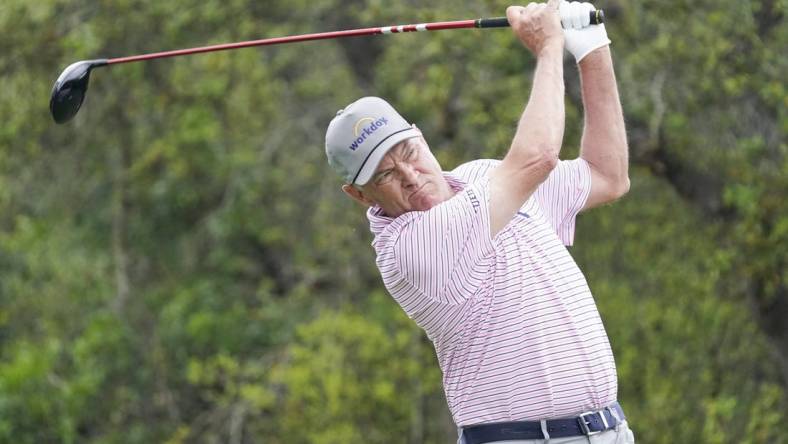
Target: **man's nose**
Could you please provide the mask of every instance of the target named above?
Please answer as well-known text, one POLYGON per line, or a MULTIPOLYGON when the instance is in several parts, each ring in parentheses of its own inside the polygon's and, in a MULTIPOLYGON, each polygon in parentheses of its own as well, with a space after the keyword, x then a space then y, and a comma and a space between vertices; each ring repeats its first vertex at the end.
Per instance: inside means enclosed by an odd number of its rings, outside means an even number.
POLYGON ((415 167, 406 163, 400 164, 400 176, 402 185, 406 187, 418 185, 419 174, 415 167))

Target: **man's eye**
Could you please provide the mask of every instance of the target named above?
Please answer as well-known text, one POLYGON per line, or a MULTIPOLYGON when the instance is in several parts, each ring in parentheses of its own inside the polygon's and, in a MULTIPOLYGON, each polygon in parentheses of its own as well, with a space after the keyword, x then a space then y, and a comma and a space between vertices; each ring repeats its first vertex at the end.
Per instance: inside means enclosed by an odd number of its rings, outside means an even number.
POLYGON ((377 177, 375 181, 377 182, 381 182, 383 181, 390 176, 391 171, 386 171, 381 173, 377 176, 377 177))

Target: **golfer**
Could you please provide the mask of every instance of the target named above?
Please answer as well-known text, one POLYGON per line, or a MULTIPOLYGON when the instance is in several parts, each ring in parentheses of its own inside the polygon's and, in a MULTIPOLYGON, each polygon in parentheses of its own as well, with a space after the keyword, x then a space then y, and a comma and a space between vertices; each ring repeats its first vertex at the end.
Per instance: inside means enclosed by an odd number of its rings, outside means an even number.
POLYGON ((326 147, 329 164, 345 179, 344 193, 368 207, 367 214, 374 237, 373 245, 384 284, 406 313, 424 330, 435 346, 448 405, 460 434, 460 443, 634 443, 634 439, 617 400, 617 375, 609 341, 585 278, 565 247, 573 243, 576 214, 620 198, 629 190, 627 141, 605 26, 588 26, 592 4, 551 1, 507 8, 506 15, 515 35, 537 59, 531 92, 504 160, 476 160, 444 173, 418 128, 404 120, 386 100, 364 96, 337 113, 327 129, 326 147), (585 119, 579 159, 559 161, 565 120, 564 101, 563 51, 565 47, 577 60, 580 72, 585 119))

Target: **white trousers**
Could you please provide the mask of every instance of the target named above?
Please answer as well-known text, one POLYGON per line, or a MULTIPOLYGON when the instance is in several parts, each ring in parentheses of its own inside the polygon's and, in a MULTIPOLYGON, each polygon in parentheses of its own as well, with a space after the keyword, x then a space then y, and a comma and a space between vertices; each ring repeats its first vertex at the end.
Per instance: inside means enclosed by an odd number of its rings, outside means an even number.
MULTIPOLYGON (((625 420, 617 428, 598 434, 587 437, 581 436, 562 438, 543 439, 531 440, 517 440, 495 441, 495 444, 635 444, 634 435, 625 420)), ((457 444, 465 444, 464 440, 460 438, 457 444)))

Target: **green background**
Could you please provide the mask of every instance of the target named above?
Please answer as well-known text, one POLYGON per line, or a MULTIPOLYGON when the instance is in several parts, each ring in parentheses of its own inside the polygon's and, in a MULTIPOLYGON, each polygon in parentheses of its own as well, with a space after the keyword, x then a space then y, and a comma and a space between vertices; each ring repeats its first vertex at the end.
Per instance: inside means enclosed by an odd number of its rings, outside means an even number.
MULTIPOLYGON (((503 157, 528 94, 534 60, 507 29, 444 31, 293 44, 115 66, 94 71, 86 104, 72 123, 55 126, 47 109, 52 84, 63 68, 74 61, 260 38, 361 27, 502 16, 507 4, 499 1, 406 1, 202 0, 134 1, 2 0, 0 10, 0 443, 448 443, 456 440, 431 344, 387 294, 376 271, 364 210, 340 193, 340 180, 325 163, 324 130, 335 111, 361 95, 382 95, 421 128, 445 170, 479 157, 503 157)), ((609 333, 619 371, 619 395, 639 443, 788 443, 788 295, 786 289, 788 234, 788 117, 787 0, 605 0, 596 5, 605 9, 631 150, 631 191, 622 201, 580 216, 573 254, 587 276, 609 333)), ((578 76, 572 58, 566 58, 567 124, 563 158, 576 157, 582 123, 578 76)))

